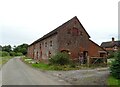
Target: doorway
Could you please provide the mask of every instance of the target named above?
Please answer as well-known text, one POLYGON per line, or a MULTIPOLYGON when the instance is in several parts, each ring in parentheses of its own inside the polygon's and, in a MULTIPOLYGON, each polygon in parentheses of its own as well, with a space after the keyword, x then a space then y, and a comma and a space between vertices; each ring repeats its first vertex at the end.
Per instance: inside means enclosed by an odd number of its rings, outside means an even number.
POLYGON ((86 64, 87 62, 88 51, 83 51, 83 60, 84 58, 83 63, 86 64))

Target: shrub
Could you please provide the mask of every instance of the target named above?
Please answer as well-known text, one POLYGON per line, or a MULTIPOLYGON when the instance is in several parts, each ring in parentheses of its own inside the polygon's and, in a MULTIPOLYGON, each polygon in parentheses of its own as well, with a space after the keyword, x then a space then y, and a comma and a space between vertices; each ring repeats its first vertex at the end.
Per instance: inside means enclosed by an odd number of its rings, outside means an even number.
POLYGON ((49 60, 50 64, 55 64, 62 65, 69 64, 70 63, 69 56, 67 53, 57 53, 56 55, 52 56, 49 60))
POLYGON ((113 53, 109 55, 108 58, 114 58, 114 54, 113 53))
POLYGON ((119 51, 115 57, 115 61, 113 61, 111 67, 110 68, 112 76, 118 79, 120 79, 120 53, 119 51))
POLYGON ((20 52, 18 52, 14 55, 17 56, 21 56, 24 55, 20 52))
POLYGON ((2 57, 2 51, 0 51, 0 57, 2 57))
POLYGON ((71 62, 70 65, 71 68, 76 68, 76 64, 73 62, 71 62))
POLYGON ((5 51, 1 51, 2 56, 1 54, 2 57, 7 56, 9 56, 9 53, 5 51))
POLYGON ((10 52, 10 56, 15 56, 17 54, 14 52, 10 52))

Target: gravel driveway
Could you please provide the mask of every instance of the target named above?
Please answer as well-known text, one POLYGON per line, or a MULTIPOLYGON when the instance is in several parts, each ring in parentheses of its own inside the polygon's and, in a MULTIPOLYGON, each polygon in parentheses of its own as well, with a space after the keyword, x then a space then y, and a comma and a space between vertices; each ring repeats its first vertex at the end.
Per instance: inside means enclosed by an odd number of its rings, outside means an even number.
POLYGON ((106 68, 102 68, 90 69, 83 70, 82 68, 82 70, 78 70, 66 71, 47 71, 46 73, 50 74, 51 75, 56 76, 74 85, 106 85, 106 80, 109 74, 109 70, 107 66, 106 68))

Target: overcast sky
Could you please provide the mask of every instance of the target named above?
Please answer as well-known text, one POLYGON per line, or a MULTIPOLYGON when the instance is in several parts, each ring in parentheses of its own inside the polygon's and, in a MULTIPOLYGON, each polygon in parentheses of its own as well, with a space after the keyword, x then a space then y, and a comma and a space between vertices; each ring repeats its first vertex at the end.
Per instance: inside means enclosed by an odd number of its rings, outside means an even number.
POLYGON ((31 43, 44 35, 49 32, 56 28, 62 24, 75 16, 77 16, 80 21, 84 27, 91 37, 90 39, 100 45, 101 43, 106 41, 110 41, 112 37, 115 37, 116 41, 118 38, 118 1, 120 0, 0 0, 0 36, 0 45, 7 45, 9 44, 13 46, 14 45, 19 45, 23 43, 31 44, 31 43))

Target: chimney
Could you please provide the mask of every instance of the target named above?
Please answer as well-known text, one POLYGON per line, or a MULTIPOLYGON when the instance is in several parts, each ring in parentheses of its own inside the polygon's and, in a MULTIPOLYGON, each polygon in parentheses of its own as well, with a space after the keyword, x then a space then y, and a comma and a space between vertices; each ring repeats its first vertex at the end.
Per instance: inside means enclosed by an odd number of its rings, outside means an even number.
POLYGON ((116 41, 115 40, 113 36, 112 38, 112 42, 116 41))

